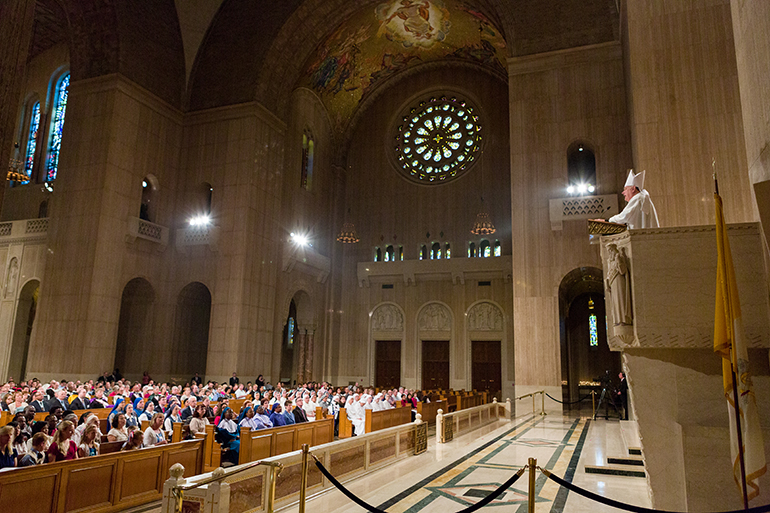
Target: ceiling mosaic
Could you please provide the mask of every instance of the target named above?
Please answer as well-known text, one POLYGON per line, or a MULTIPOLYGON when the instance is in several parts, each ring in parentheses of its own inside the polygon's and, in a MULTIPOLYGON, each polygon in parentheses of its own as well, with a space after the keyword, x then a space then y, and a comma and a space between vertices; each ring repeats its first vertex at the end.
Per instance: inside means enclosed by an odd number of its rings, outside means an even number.
POLYGON ((300 84, 317 92, 328 109, 336 130, 342 130, 361 101, 389 78, 406 69, 428 62, 440 60, 470 61, 490 68, 505 74, 506 44, 500 32, 485 15, 461 0, 386 0, 374 9, 362 9, 343 22, 324 43, 320 45, 306 66, 306 73, 300 84))

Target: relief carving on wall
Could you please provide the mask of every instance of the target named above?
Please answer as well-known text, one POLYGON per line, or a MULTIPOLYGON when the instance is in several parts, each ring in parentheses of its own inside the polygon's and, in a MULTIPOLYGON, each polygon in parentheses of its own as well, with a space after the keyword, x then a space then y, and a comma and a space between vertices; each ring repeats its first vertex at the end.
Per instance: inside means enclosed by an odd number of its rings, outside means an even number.
POLYGON ((5 284, 6 284, 4 292, 4 298, 8 298, 10 293, 10 297, 14 297, 18 279, 19 269, 18 259, 15 257, 11 259, 11 260, 6 276, 5 284))
POLYGON ((418 323, 419 330, 434 331, 448 331, 451 329, 450 314, 448 310, 444 305, 434 303, 427 306, 421 311, 418 323))
POLYGON ((471 331, 503 331, 503 319, 502 312, 494 305, 490 303, 480 303, 472 308, 468 315, 468 329, 471 331))
POLYGON ((394 305, 382 305, 376 309, 372 315, 372 331, 403 331, 404 322, 402 312, 394 305))

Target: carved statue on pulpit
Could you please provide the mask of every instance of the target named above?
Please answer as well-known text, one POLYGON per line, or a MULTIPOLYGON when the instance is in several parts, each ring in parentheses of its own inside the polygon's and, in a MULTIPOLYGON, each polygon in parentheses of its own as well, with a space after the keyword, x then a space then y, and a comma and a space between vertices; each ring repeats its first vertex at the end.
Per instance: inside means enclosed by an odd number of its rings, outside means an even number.
POLYGON ((608 252, 606 286, 607 290, 610 295, 610 301, 612 312, 613 326, 629 326, 633 324, 630 275, 627 256, 625 253, 625 248, 620 248, 615 244, 609 244, 607 247, 608 252))

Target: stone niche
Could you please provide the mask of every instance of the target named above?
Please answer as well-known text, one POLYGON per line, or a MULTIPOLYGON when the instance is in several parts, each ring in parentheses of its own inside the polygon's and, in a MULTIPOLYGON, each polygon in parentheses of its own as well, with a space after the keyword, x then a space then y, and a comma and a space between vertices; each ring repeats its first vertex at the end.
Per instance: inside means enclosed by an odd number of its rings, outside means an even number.
MULTIPOLYGON (((739 509, 742 505, 739 491, 733 481, 731 470, 727 405, 722 392, 721 360, 713 352, 717 252, 715 226, 695 226, 627 231, 617 235, 602 237, 601 246, 607 302, 608 339, 611 349, 623 351, 623 364, 628 376, 632 418, 637 421, 654 509, 688 511, 721 511, 739 509), (622 297, 616 305, 613 293, 622 297)), ((743 323, 767 454, 770 446, 770 362, 767 357, 770 344, 770 309, 766 246, 759 224, 737 224, 727 226, 740 297, 743 323)), ((761 495, 751 505, 767 504, 770 500, 770 476, 760 478, 761 495)))

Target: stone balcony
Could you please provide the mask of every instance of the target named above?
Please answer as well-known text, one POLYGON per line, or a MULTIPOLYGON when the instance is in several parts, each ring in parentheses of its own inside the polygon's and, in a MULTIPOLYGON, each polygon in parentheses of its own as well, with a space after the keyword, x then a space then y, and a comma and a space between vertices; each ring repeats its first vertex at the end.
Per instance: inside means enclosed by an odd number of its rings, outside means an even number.
POLYGON ((137 217, 129 216, 127 219, 127 226, 126 241, 131 244, 135 242, 137 238, 147 240, 159 244, 158 249, 162 251, 168 245, 169 231, 167 227, 144 220, 137 217))
POLYGON ((576 196, 564 198, 551 199, 549 202, 549 216, 552 230, 557 231, 562 229, 564 221, 584 220, 595 218, 606 218, 619 213, 618 197, 615 193, 610 195, 584 196, 576 196))
POLYGON ((485 280, 502 279, 508 283, 512 275, 512 257, 508 255, 498 257, 478 258, 456 258, 433 260, 412 260, 388 262, 363 262, 357 264, 357 280, 360 287, 369 287, 371 283, 383 283, 397 281, 414 285, 418 281, 451 281, 455 284, 464 284, 466 279, 485 280))
POLYGON ((37 219, 32 219, 11 221, 0 223, 0 243, 20 242, 25 240, 44 239, 47 237, 49 218, 39 218, 37 219))

